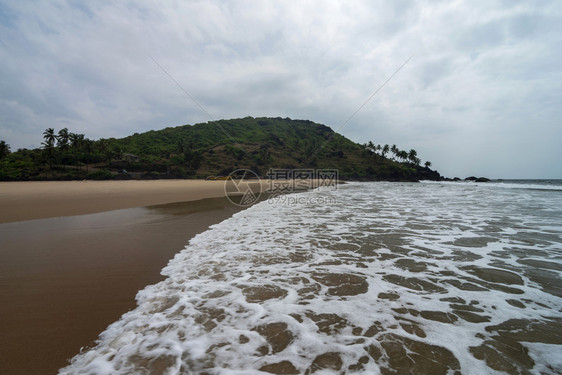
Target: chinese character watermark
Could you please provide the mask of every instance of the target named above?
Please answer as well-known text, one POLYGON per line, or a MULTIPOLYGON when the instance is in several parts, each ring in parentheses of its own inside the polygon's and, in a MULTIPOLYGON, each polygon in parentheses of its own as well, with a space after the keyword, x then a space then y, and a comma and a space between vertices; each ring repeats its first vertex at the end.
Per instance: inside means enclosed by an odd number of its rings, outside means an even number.
POLYGON ((337 190, 339 173, 337 169, 270 169, 267 175, 267 181, 262 181, 254 171, 246 169, 239 169, 234 171, 224 178, 225 182, 225 194, 229 201, 235 205, 242 207, 248 207, 258 202, 264 191, 267 193, 269 203, 296 204, 302 204, 306 203, 315 204, 326 204, 335 203, 335 197, 308 197, 289 198, 285 195, 292 193, 305 191, 318 188, 323 189, 337 190))

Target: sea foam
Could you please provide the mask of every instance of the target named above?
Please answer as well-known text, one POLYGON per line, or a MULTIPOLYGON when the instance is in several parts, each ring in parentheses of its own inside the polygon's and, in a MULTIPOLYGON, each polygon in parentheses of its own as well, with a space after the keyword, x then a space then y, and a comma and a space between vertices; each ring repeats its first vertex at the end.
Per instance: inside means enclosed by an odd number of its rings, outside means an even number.
POLYGON ((562 266, 561 196, 538 191, 503 189, 444 184, 382 183, 352 183, 341 186, 335 191, 313 191, 300 194, 293 204, 265 200, 198 235, 161 270, 166 280, 141 290, 137 296, 138 308, 125 314, 102 333, 96 346, 74 357, 61 374, 112 374, 145 373, 179 374, 350 373, 378 374, 382 371, 479 374, 562 371, 555 353, 562 348, 560 279, 562 266), (333 199, 306 199, 321 196, 333 199))

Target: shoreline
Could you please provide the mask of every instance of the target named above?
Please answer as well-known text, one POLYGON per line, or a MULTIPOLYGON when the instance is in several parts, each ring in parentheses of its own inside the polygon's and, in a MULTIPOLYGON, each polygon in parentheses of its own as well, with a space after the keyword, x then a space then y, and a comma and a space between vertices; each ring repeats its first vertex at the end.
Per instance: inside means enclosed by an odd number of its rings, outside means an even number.
POLYGON ((211 198, 222 197, 226 195, 224 181, 195 180, 155 180, 139 181, 135 180, 117 181, 92 181, 80 181, 0 182, 0 223, 4 223, 55 217, 59 217, 90 214, 113 210, 189 201, 211 198))
MULTIPOLYGON (((226 197, 199 199, 195 198, 218 192, 216 187, 198 195, 188 188, 190 201, 121 209, 115 209, 98 213, 20 221, 0 224, 0 302, 3 307, 0 311, 0 321, 4 322, 0 349, 3 359, 0 364, 0 373, 20 374, 41 373, 55 373, 84 347, 91 346, 106 327, 136 305, 135 297, 137 292, 147 286, 163 280, 160 271, 195 235, 204 231, 210 226, 226 219, 242 209, 230 203, 226 197)), ((177 195, 156 194, 151 200, 176 199, 177 195)), ((96 201, 90 194, 88 204, 79 208, 96 208, 96 201)), ((58 214, 62 211, 47 211, 43 213, 58 214)), ((123 196, 110 191, 109 195, 123 196)), ((50 206, 43 201, 43 208, 50 206)), ((101 197, 109 193, 99 192, 101 197)), ((178 188, 172 187, 168 192, 178 188)))
POLYGON ((199 200, 203 199, 225 197, 243 196, 247 188, 255 192, 259 190, 263 194, 271 193, 270 188, 277 183, 281 186, 291 188, 293 193, 327 185, 323 180, 314 179, 308 180, 304 186, 299 186, 296 180, 278 180, 274 183, 269 180, 245 180, 235 184, 224 180, 178 180, 145 180, 93 181, 89 180, 77 181, 46 181, 0 182, 0 224, 30 220, 90 214, 114 210, 199 200))
MULTIPOLYGON (((191 238, 244 209, 231 203, 225 195, 233 193, 232 186, 225 188, 225 181, 191 180, 151 180, 147 181, 72 181, 0 182, 0 305, 0 321, 4 322, 0 350, 4 359, 0 363, 0 373, 20 374, 41 373, 55 373, 84 348, 93 345, 99 334, 128 311, 136 307, 135 297, 138 291, 164 279, 160 272, 175 255, 188 245, 191 238)), ((262 180, 262 193, 267 194, 267 181, 262 180)))

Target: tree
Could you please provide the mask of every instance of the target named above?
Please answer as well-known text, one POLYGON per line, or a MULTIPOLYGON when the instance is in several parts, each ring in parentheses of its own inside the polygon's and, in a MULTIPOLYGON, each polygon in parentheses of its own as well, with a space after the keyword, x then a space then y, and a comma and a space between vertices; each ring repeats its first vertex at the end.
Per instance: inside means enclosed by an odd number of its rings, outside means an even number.
POLYGON ((68 148, 70 133, 68 132, 68 128, 64 128, 60 130, 59 129, 58 136, 56 136, 57 143, 57 147, 58 147, 62 150, 64 150, 68 148))
POLYGON ((98 152, 103 155, 106 151, 108 147, 108 143, 107 139, 101 138, 97 143, 98 152))
POLYGON ((104 162, 109 163, 113 159, 114 155, 108 140, 102 138, 97 142, 98 150, 102 157, 104 162))
POLYGON ((90 172, 89 171, 89 164, 91 161, 91 154, 93 150, 94 146, 94 141, 91 140, 87 138, 85 138, 83 142, 85 150, 87 154, 86 167, 86 173, 90 172))
POLYGON ((57 144, 58 145, 56 145, 59 150, 59 163, 63 165, 63 168, 65 168, 66 161, 65 154, 69 147, 69 141, 70 133, 68 132, 68 128, 64 128, 60 130, 59 131, 57 137, 56 135, 57 144))
POLYGON ((44 143, 43 141, 43 145, 45 145, 47 144, 52 146, 53 148, 57 138, 56 137, 54 133, 54 129, 52 128, 47 128, 43 133, 43 137, 45 141, 44 143))
POLYGON ((123 150, 120 145, 114 144, 111 148, 111 157, 108 162, 110 162, 114 159, 115 159, 119 160, 123 158, 123 150))
POLYGON ((426 168, 430 168, 432 164, 430 161, 426 161, 424 165, 425 165, 426 168))
POLYGON ((4 140, 0 140, 0 162, 2 162, 10 153, 10 147, 4 140))
POLYGON ((397 157, 403 162, 405 162, 408 158, 408 152, 407 152, 403 150, 399 150, 397 153, 397 157))
POLYGON ((53 166, 55 155, 55 145, 56 137, 53 128, 47 128, 43 133, 44 142, 42 144, 46 153, 47 159, 48 164, 51 171, 53 171, 53 166))
POLYGON ((187 149, 185 140, 183 139, 181 139, 176 142, 176 151, 181 154, 187 149))
POLYGON ((416 164, 417 156, 417 151, 413 149, 411 149, 408 153, 408 154, 407 158, 414 164, 416 164))
POLYGON ((394 157, 392 158, 396 159, 398 155, 399 150, 397 146, 394 144, 393 144, 390 149, 390 150, 394 155, 394 157))
POLYGON ((388 144, 385 144, 382 149, 381 153, 383 158, 385 158, 387 153, 389 152, 390 148, 388 144))
POLYGON ((74 164, 77 165, 78 163, 78 152, 82 145, 84 140, 84 134, 69 133, 69 137, 71 146, 73 151, 74 159, 74 164))

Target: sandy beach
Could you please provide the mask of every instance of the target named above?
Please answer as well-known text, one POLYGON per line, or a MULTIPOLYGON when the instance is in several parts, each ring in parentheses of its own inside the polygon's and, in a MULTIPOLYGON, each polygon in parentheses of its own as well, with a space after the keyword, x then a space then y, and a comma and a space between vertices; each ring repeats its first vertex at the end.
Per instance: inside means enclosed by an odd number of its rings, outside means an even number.
MULTIPOLYGON (((88 214, 112 210, 136 207, 197 200, 201 199, 225 196, 225 181, 189 180, 152 180, 146 181, 129 180, 125 181, 55 181, 33 182, 0 182, 0 223, 54 217, 88 214)), ((264 188, 266 183, 262 181, 264 188)))
POLYGON ((223 181, 160 180, 156 181, 116 181, 26 182, 0 183, 0 242, 0 319, 2 326, 0 345, 0 374, 53 374, 84 347, 92 344, 103 329, 128 310, 134 308, 137 291, 162 279, 160 271, 174 255, 186 245, 191 237, 237 212, 240 208, 231 204, 225 197, 223 181))

